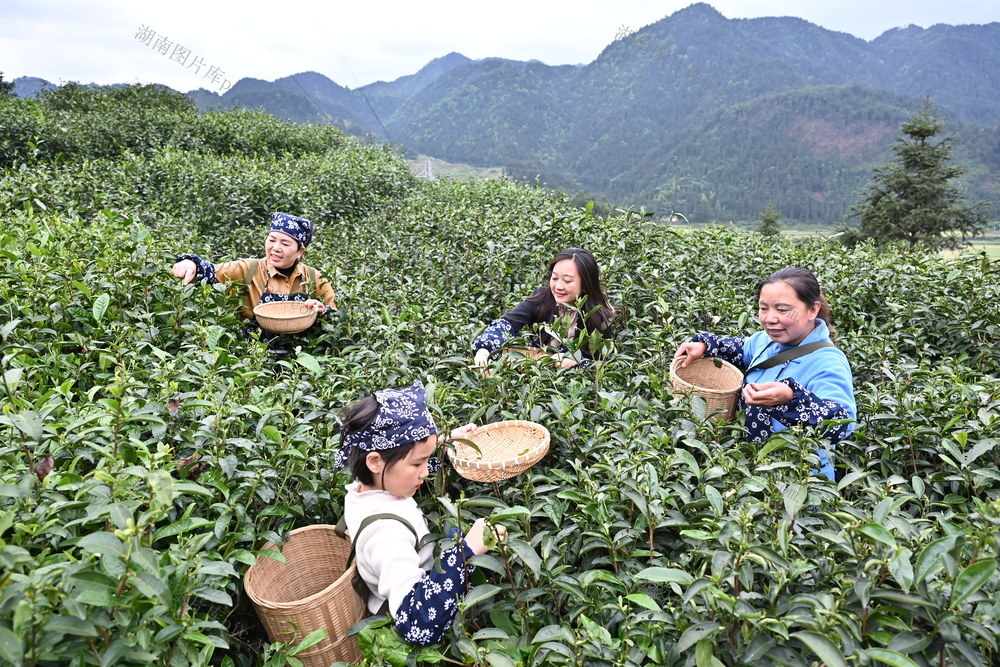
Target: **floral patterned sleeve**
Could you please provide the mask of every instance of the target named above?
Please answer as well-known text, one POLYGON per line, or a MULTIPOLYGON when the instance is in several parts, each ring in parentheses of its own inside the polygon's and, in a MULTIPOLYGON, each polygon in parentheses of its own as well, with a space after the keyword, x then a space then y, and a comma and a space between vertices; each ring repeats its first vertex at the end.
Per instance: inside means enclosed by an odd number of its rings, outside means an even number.
MULTIPOLYGON (((848 408, 839 402, 820 398, 792 378, 785 378, 776 381, 790 386, 794 394, 793 398, 786 403, 768 407, 761 406, 762 410, 785 426, 806 425, 819 426, 824 420, 838 420, 851 419, 848 408)), ((835 443, 845 438, 850 432, 851 423, 847 422, 831 429, 822 435, 835 443)))
POLYGON ((692 337, 690 342, 701 342, 706 344, 707 348, 704 356, 720 358, 742 370, 746 369, 743 356, 745 337, 722 337, 706 332, 702 332, 692 337))
POLYGON ((217 280, 215 266, 210 261, 203 259, 199 256, 194 254, 184 254, 177 258, 177 262, 185 260, 190 260, 194 262, 196 266, 196 279, 204 279, 207 284, 214 284, 217 280))
POLYGON ((473 350, 486 349, 493 353, 500 349, 505 342, 514 337, 514 327, 510 322, 502 318, 499 318, 491 323, 473 343, 473 350))
MULTIPOLYGON (((504 343, 516 336, 523 327, 538 322, 537 306, 526 298, 500 318, 493 321, 473 343, 473 352, 487 348, 491 353, 495 353, 502 347, 504 343)), ((532 293, 536 295, 539 291, 549 289, 543 286, 532 293)))
POLYGON ((395 628, 406 641, 414 645, 426 646, 439 642, 451 625, 457 610, 457 599, 465 594, 468 575, 474 570, 474 566, 465 563, 475 554, 464 540, 440 553, 440 567, 434 567, 421 578, 404 597, 395 615, 395 628))

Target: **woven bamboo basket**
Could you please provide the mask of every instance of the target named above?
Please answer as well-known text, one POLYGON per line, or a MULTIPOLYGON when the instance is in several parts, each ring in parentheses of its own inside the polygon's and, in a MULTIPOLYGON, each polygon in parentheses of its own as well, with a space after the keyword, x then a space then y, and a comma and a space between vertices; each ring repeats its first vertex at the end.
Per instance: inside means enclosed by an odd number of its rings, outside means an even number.
MULTIPOLYGON (((362 657, 354 637, 346 637, 347 631, 367 614, 365 602, 353 587, 352 580, 356 572, 356 563, 345 569, 351 546, 350 541, 337 535, 333 525, 317 524, 293 530, 281 551, 287 563, 264 556, 248 569, 244 579, 244 586, 272 642, 283 641, 301 642, 311 632, 325 627, 329 634, 324 640, 296 656, 308 667, 326 667, 334 661, 357 662, 362 657)), ((275 544, 268 542, 264 549, 276 549, 275 544)))
POLYGON ((685 395, 691 393, 702 397, 706 402, 708 413, 722 410, 715 418, 727 422, 733 418, 738 396, 742 388, 743 380, 743 373, 733 365, 721 359, 704 357, 693 360, 683 369, 679 364, 686 358, 680 357, 673 361, 670 370, 670 377, 674 395, 685 395))
POLYGON ((549 450, 550 434, 544 426, 528 421, 512 420, 488 424, 478 429, 474 435, 468 438, 478 447, 478 451, 467 443, 456 440, 454 449, 447 448, 448 457, 459 475, 467 479, 483 482, 493 482, 511 478, 536 464, 549 450))
POLYGON ((259 325, 268 332, 283 334, 298 333, 307 329, 316 321, 317 311, 301 302, 297 301, 277 301, 258 305, 253 309, 254 315, 259 325))

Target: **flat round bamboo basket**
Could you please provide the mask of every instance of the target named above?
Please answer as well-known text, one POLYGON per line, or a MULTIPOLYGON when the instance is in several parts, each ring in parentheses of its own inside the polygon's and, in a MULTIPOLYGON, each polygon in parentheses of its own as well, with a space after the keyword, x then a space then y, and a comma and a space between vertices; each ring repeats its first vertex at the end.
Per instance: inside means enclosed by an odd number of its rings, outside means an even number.
POLYGON ((722 409, 722 414, 717 414, 716 418, 727 422, 733 418, 738 396, 743 386, 743 373, 733 365, 721 359, 704 357, 691 361, 687 367, 681 369, 680 364, 685 358, 679 357, 673 361, 670 370, 670 377, 674 395, 684 395, 690 393, 700 396, 705 400, 709 414, 722 409))
MULTIPOLYGON (((283 563, 263 555, 245 574, 244 586, 266 630, 271 642, 284 641, 300 642, 313 631, 324 628, 330 633, 324 640, 296 656, 308 667, 326 667, 337 660, 351 663, 359 661, 362 656, 354 638, 346 636, 347 631, 367 614, 365 602, 353 587, 352 580, 356 571, 356 562, 345 570, 345 565, 351 549, 350 541, 337 535, 333 525, 317 524, 293 530, 281 551, 287 562, 283 563)), ((277 550, 274 544, 269 542, 263 548, 277 550)))
POLYGON ((480 428, 469 440, 475 443, 479 451, 464 442, 456 441, 454 449, 447 448, 448 457, 459 475, 467 479, 483 482, 492 482, 511 478, 536 464, 549 450, 550 434, 544 426, 530 421, 513 420, 488 424, 480 428))
POLYGON ((316 321, 317 311, 298 301, 277 301, 258 305, 253 309, 254 315, 259 325, 268 332, 285 334, 302 332, 308 328, 316 321))

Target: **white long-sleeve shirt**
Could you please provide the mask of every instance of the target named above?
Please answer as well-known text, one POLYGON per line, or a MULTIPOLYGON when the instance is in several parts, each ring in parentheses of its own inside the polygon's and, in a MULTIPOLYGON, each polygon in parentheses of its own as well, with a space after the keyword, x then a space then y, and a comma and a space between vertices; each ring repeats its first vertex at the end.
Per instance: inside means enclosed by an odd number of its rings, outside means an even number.
POLYGON ((418 551, 417 544, 429 531, 424 516, 413 498, 401 498, 385 491, 359 491, 359 482, 346 486, 345 513, 348 532, 354 536, 366 517, 381 513, 390 513, 405 519, 416 530, 417 538, 406 526, 394 519, 382 519, 372 522, 357 536, 356 557, 359 572, 371 591, 368 602, 369 611, 377 614, 386 600, 398 631, 407 642, 420 645, 428 645, 440 641, 452 622, 457 611, 457 601, 467 590, 468 575, 474 567, 466 563, 475 553, 464 540, 440 552, 440 568, 434 567, 434 544, 426 545, 418 551))
POLYGON ((395 616, 403 598, 433 565, 433 544, 428 544, 418 552, 416 548, 418 538, 423 538, 429 531, 424 515, 413 498, 401 498, 383 490, 359 491, 359 481, 346 486, 345 513, 349 533, 353 538, 365 517, 381 513, 395 514, 408 522, 417 533, 417 538, 400 522, 389 519, 375 521, 365 528, 355 546, 359 572, 371 591, 368 602, 369 612, 377 613, 385 601, 389 599, 389 610, 395 616))

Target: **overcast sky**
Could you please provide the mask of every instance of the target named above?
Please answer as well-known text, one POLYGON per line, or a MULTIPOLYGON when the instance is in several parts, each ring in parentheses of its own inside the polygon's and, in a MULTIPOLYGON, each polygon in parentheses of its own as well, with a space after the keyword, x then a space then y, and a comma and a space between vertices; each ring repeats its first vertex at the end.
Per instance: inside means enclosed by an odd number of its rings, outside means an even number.
MULTIPOLYGON (((21 76, 37 76, 55 83, 163 83, 183 92, 201 87, 218 91, 246 76, 270 80, 305 71, 316 71, 349 88, 414 73, 431 60, 454 51, 474 59, 493 57, 541 61, 550 65, 589 63, 624 29, 637 30, 693 3, 684 0, 512 0, 484 3, 467 0, 385 0, 314 2, 289 0, 218 3, 210 0, 152 3, 118 0, 5 0, 0 11, 0 68, 6 81, 21 76)), ((910 25, 988 23, 1000 20, 1000 1, 986 0, 717 0, 709 3, 726 17, 797 16, 824 27, 871 40, 888 29, 910 25)))

